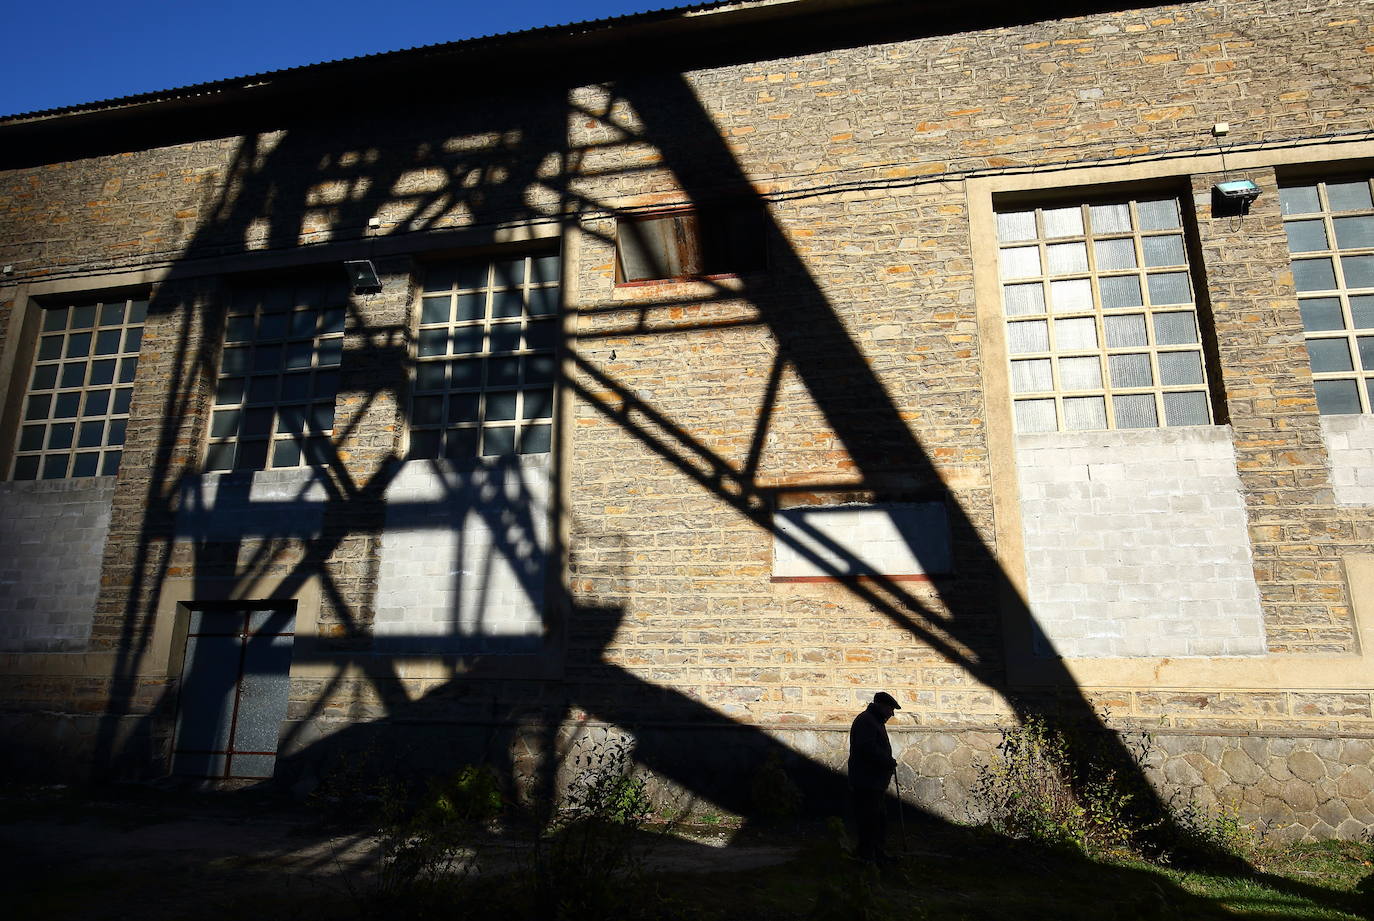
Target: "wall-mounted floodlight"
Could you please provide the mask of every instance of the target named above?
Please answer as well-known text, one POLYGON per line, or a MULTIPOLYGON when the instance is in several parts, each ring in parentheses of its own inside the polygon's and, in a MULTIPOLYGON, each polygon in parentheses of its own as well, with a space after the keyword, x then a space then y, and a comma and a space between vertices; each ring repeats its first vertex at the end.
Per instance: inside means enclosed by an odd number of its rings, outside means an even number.
POLYGON ((354 294, 373 293, 381 290, 382 285, 374 265, 371 260, 351 260, 343 263, 349 282, 350 287, 354 294))
POLYGON ((1248 214, 1251 204, 1260 196, 1260 188, 1251 180, 1230 180, 1218 183, 1212 187, 1212 207, 1215 216, 1231 216, 1248 214))

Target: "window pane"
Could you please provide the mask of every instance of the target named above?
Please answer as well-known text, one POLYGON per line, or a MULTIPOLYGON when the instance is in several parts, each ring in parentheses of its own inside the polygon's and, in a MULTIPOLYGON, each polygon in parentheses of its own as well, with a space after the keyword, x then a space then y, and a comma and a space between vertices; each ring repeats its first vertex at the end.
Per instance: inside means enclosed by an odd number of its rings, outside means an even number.
POLYGON ((234 457, 234 443, 224 443, 222 444, 213 444, 208 447, 206 457, 206 469, 212 471, 220 471, 232 469, 234 457))
POLYGON ((1188 275, 1184 273, 1161 273, 1148 275, 1147 281, 1151 303, 1155 305, 1182 304, 1191 302, 1191 296, 1188 275))
POLYGON ((76 305, 72 310, 68 328, 75 330, 91 328, 96 322, 96 305, 92 304, 76 305))
POLYGON ((66 348, 64 353, 66 358, 84 358, 89 354, 92 341, 92 333, 77 333, 69 336, 67 340, 66 348))
POLYGON ((39 468, 40 458, 36 456, 28 456, 16 458, 14 477, 17 480, 33 480, 37 478, 39 468))
POLYGON ((1297 253, 1324 250, 1328 249, 1325 225, 1321 219, 1316 220, 1290 221, 1284 225, 1287 234, 1290 251, 1297 253))
POLYGON ((1051 432, 1056 430, 1057 424, 1054 402, 1051 398, 1042 400, 1019 400, 1014 403, 1016 424, 1017 431, 1022 433, 1037 432, 1051 432))
POLYGON ((412 411, 411 424, 416 425, 436 425, 444 421, 444 398, 439 395, 431 396, 415 397, 412 402, 412 411))
POLYGON ((441 362, 428 362, 418 364, 416 368, 416 389, 421 390, 443 389, 446 382, 446 365, 441 362))
POLYGON ((43 479, 60 479, 65 477, 67 473, 68 461, 68 456, 64 454, 46 457, 43 463, 43 479))
POLYGON ((529 323, 526 328, 525 335, 525 348, 533 350, 552 350, 556 345, 558 329, 556 321, 539 321, 529 323))
POLYGON ((532 390, 524 392, 521 416, 525 419, 550 418, 553 413, 553 395, 551 390, 532 390))
POLYGON ((1333 221, 1338 247, 1346 249, 1374 247, 1374 216, 1360 216, 1358 217, 1337 218, 1333 221))
POLYGON ((1141 306, 1143 302, 1139 278, 1131 274, 1131 276, 1103 278, 1099 280, 1099 289, 1101 293, 1103 309, 1108 309, 1141 306))
POLYGON ((1018 242, 1035 239, 1037 235, 1034 210, 1022 212, 1006 212, 997 214, 998 240, 1003 243, 1018 242))
POLYGON ((32 451, 41 450, 43 446, 43 439, 47 426, 41 425, 28 425, 23 427, 19 447, 19 451, 32 451))
POLYGON ((1374 255, 1363 255, 1359 256, 1345 256, 1341 258, 1342 271, 1345 277, 1345 285, 1349 288, 1365 288, 1374 287, 1374 255))
POLYGON ((483 428, 482 433, 482 455, 487 456, 503 456, 515 453, 515 429, 511 427, 502 427, 500 428, 483 428))
POLYGON ((1144 314, 1129 314, 1117 316, 1104 317, 1108 346, 1112 348, 1146 346, 1147 336, 1144 314))
POLYGON ((1353 380, 1320 380, 1314 382, 1319 410, 1319 414, 1352 414, 1361 412, 1357 383, 1353 380))
POLYGON ((537 284, 557 282, 560 277, 560 264, 561 260, 559 256, 532 257, 531 262, 531 282, 537 284))
POLYGON ((1014 393, 1023 393, 1049 391, 1053 389, 1050 359, 1036 359, 1032 360, 1013 361, 1011 365, 1012 373, 1012 388, 1014 393))
POLYGON ((121 451, 116 450, 114 451, 105 451, 103 455, 101 467, 101 475, 106 476, 112 476, 117 473, 122 453, 121 451))
POLYGON ((1131 226, 1129 205, 1124 204, 1091 206, 1090 211, 1090 222, 1094 234, 1121 233, 1130 232, 1131 226))
POLYGON ((1191 351, 1185 352, 1162 352, 1158 355, 1161 383, 1166 386, 1200 384, 1203 380, 1200 353, 1191 351))
POLYGON ((447 434, 447 441, 445 455, 449 460, 458 463, 471 463, 478 453, 478 446, 481 430, 476 428, 449 430, 447 434))
POLYGON ((1050 283, 1052 307, 1056 314, 1091 312, 1093 307, 1091 283, 1088 278, 1061 281, 1054 281, 1050 283))
POLYGON ((483 343, 483 326, 467 326, 455 328, 452 333, 452 346, 454 354, 470 354, 482 351, 483 343))
POLYGON ((1055 244, 1046 246, 1046 257, 1051 275, 1060 275, 1086 272, 1088 267, 1086 243, 1068 243, 1066 244, 1055 244))
POLYGON ((1317 213, 1321 210, 1316 185, 1285 187, 1279 189, 1281 209, 1284 215, 1317 213))
POLYGON ((519 349, 521 337, 521 329, 519 324, 509 323, 492 325, 490 330, 489 351, 496 352, 515 351, 519 349))
POLYGON ((1178 265, 1184 265, 1187 261, 1182 237, 1173 235, 1148 237, 1142 238, 1142 243, 1145 265, 1151 267, 1178 265))
POLYGON ((1094 244, 1097 271, 1109 271, 1135 268, 1137 263, 1133 239, 1112 239, 1110 240, 1098 240, 1094 244))
POLYGON ((97 332, 95 351, 95 355, 114 355, 120 352, 121 331, 117 329, 107 329, 97 332))
POLYGON ((229 437, 237 433, 241 416, 241 411, 237 409, 216 411, 212 416, 211 437, 216 438, 229 437))
POLYGON ((551 435, 552 427, 548 425, 525 426, 521 431, 520 442, 520 454, 535 454, 548 453, 551 449, 551 435))
POLYGON ((100 456, 98 452, 83 452, 75 455, 71 473, 72 477, 88 477, 96 475, 100 456))
POLYGON ((108 410, 111 393, 109 390, 93 390, 86 393, 86 402, 84 412, 84 416, 104 415, 108 410))
POLYGON ((1349 301, 1354 329, 1367 329, 1374 328, 1374 295, 1350 296, 1349 301))
POLYGON ((1155 398, 1152 394, 1115 395, 1113 402, 1115 421, 1118 428, 1137 428, 1158 427, 1158 422, 1155 398))
POLYGON ((517 289, 508 291, 497 291, 492 293, 492 316, 500 318, 517 317, 521 315, 524 305, 523 293, 517 289))
POLYGON ((63 338, 60 334, 52 336, 44 336, 40 341, 38 360, 43 361, 56 359, 61 357, 63 338))
POLYGON ((1075 206, 1070 208, 1047 209, 1043 210, 1044 233, 1046 237, 1051 238, 1083 235, 1083 228, 1081 207, 1075 206))
MULTIPOLYGON (((57 379, 58 365, 40 365, 35 368, 31 386, 31 390, 47 390, 54 389, 57 379)), ((92 383, 109 383, 109 380, 93 380, 97 370, 93 368, 93 378, 92 383)), ((113 364, 112 362, 95 362, 96 367, 113 364)))
POLYGON ((83 448, 98 447, 103 444, 105 422, 102 420, 81 423, 77 446, 83 448))
POLYGON ((59 393, 53 404, 52 417, 60 419, 76 417, 81 397, 80 393, 59 393))
POLYGON ((1336 288, 1334 269, 1330 258, 1321 259, 1295 260, 1292 264, 1295 284, 1298 291, 1328 290, 1336 288))
POLYGON ((463 294, 458 296, 457 301, 456 320, 461 322, 481 319, 485 316, 486 304, 486 296, 484 292, 475 294, 463 294))
POLYGON ((1082 390, 1097 389, 1101 387, 1101 372, 1099 359, 1095 356, 1089 357, 1063 358, 1059 359, 1060 385, 1061 390, 1082 390))
POLYGON ((70 362, 62 365, 61 387, 66 388, 81 387, 85 382, 85 374, 87 366, 85 362, 70 362))
POLYGON ((1012 355, 1049 351, 1048 335, 1048 328, 1045 321, 1028 321, 1008 324, 1009 342, 1009 349, 1012 355))
POLYGON ((1358 338, 1358 350, 1363 370, 1374 372, 1374 336, 1363 336, 1358 338))
POLYGON ((42 332, 48 332, 61 331, 65 329, 68 312, 68 308, 62 307, 60 308, 44 308, 43 313, 42 332))
POLYGON ((559 288, 546 288, 532 289, 529 294, 528 313, 532 316, 550 316, 557 312, 559 296, 559 288))
POLYGON ((1079 350, 1097 348, 1096 322, 1091 318, 1061 319, 1054 321, 1056 346, 1059 350, 1079 350))
POLYGON ((440 356, 446 354, 449 335, 448 329, 424 329, 419 332, 418 339, 418 353, 420 357, 440 356))
POLYGON ((1312 369, 1315 373, 1349 371, 1353 369, 1348 341, 1344 337, 1329 339, 1308 339, 1306 343, 1312 369))
POLYGON ((1310 331, 1338 330, 1345 328, 1339 298, 1312 298, 1299 301, 1304 329, 1310 331))
POLYGON ((301 452, 299 444, 292 440, 281 440, 274 443, 272 458, 272 467, 277 468, 299 466, 301 457, 301 452))
POLYGON ((1068 397, 1063 400, 1065 429, 1070 431, 1103 429, 1107 427, 1104 397, 1068 397))
POLYGON ((1153 385, 1153 376, 1150 365, 1149 354, 1126 354, 1124 355, 1111 355, 1109 359, 1111 382, 1114 387, 1128 388, 1147 387, 1153 385))
POLYGON ((1205 425, 1210 423, 1210 415, 1205 394, 1200 392, 1165 392, 1163 396, 1166 424, 1170 426, 1205 425))
POLYGON ((450 394, 448 408, 448 423, 474 422, 478 421, 481 398, 479 394, 460 394, 450 394))
POLYGON ((1038 247, 1019 247, 1000 250, 1001 278, 1008 279, 1041 275, 1040 259, 1038 247))
POLYGON ((450 296, 443 295, 435 297, 427 297, 422 300, 421 323, 426 324, 449 322, 452 304, 450 296))
POLYGON ((1173 229, 1180 226, 1180 222, 1177 201, 1173 198, 1149 201, 1142 201, 1137 203, 1137 212, 1139 219, 1140 229, 1144 231, 1173 229))
POLYGON ((1357 181, 1357 182, 1327 183, 1326 190, 1329 205, 1332 211, 1368 210, 1374 205, 1371 201, 1369 185, 1367 181, 1357 181))
POLYGON ((1158 313, 1153 316, 1157 345, 1171 345, 1192 344, 1198 341, 1195 315, 1192 311, 1180 312, 1158 313))
POLYGON ((1003 286, 1005 311, 1008 316, 1043 314, 1045 310, 1043 287, 1040 283, 1007 285, 1003 286))
POLYGON ((107 431, 107 436, 105 441, 106 445, 115 446, 123 445, 125 440, 126 420, 118 419, 110 421, 107 431))
POLYGON ((428 430, 416 431, 412 430, 410 434, 408 457, 413 458, 431 459, 439 456, 441 440, 441 432, 434 430, 428 430))
POLYGON ((503 421, 514 420, 517 415, 517 392, 512 391, 508 392, 497 392, 488 395, 486 405, 486 421, 503 421))
POLYGON ((66 449, 71 447, 75 430, 75 423, 58 423, 50 426, 47 448, 51 450, 56 449, 66 449))

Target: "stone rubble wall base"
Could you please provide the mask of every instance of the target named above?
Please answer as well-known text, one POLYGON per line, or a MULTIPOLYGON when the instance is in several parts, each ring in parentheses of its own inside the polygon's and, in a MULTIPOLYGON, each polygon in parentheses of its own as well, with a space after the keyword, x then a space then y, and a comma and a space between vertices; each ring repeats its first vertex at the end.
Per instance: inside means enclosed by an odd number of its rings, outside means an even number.
MULTIPOLYGON (((488 763, 511 782, 511 792, 525 800, 537 795, 549 754, 555 764, 558 791, 612 763, 606 753, 622 742, 631 753, 657 807, 673 814, 751 815, 762 768, 773 755, 803 796, 807 812, 842 815, 848 807, 844 776, 848 737, 847 728, 772 728, 667 725, 631 731, 603 724, 566 722, 553 731, 531 724, 460 725, 431 723, 329 725, 316 722, 285 733, 303 744, 282 751, 277 779, 305 793, 343 762, 354 763, 358 749, 387 754, 404 773, 454 769, 468 763, 488 763)), ((1141 757, 1145 775, 1165 802, 1211 810, 1219 807, 1238 813, 1240 821, 1271 840, 1358 839, 1374 831, 1374 739, 1182 734, 1155 732, 1142 744, 1135 732, 1127 746, 1141 757)), ((984 729, 944 730, 893 728, 890 733, 899 763, 897 778, 904 800, 938 817, 961 824, 979 819, 970 797, 982 766, 993 763, 1002 734, 984 729)))

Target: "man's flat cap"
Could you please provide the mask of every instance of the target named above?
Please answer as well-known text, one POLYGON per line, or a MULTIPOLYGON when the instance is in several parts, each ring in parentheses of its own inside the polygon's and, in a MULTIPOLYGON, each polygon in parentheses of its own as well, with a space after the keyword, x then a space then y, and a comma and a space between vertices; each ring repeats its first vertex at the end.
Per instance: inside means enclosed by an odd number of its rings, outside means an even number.
POLYGON ((889 693, 879 691, 874 695, 873 702, 882 705, 889 707, 895 710, 901 709, 901 707, 895 699, 889 693))

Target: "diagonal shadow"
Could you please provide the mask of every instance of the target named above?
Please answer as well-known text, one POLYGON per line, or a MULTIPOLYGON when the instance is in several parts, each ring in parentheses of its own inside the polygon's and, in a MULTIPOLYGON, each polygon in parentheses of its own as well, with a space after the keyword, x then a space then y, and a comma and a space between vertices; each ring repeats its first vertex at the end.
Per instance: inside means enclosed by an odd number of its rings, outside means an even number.
MULTIPOLYGON (((1010 686, 1004 666, 999 614, 1030 630, 1034 620, 959 501, 946 490, 928 450, 912 432, 823 289, 772 217, 765 217, 773 263, 766 284, 749 276, 693 302, 746 301, 777 345, 744 461, 733 464, 627 383, 602 370, 577 339, 563 345, 572 372, 559 382, 593 410, 692 481, 698 490, 830 573, 850 596, 1001 695, 1018 718, 1093 730, 1107 745, 1076 753, 1085 776, 1135 777, 1139 791, 1149 791, 1137 765, 1058 662, 1055 695, 1010 686), (936 604, 881 576, 852 579, 846 549, 811 534, 828 556, 774 527, 773 514, 782 490, 759 481, 763 450, 786 373, 794 372, 853 463, 853 474, 806 487, 809 491, 867 491, 879 501, 921 493, 944 500, 954 538, 956 579, 933 582, 936 604)), ((754 810, 744 778, 763 758, 777 754, 818 804, 842 797, 843 778, 835 771, 676 689, 652 683, 616 661, 616 637, 628 614, 623 606, 579 602, 556 578, 545 607, 551 627, 566 626, 564 679, 544 681, 537 699, 504 703, 499 685, 512 661, 490 656, 471 675, 457 674, 415 700, 403 691, 400 665, 407 653, 388 654, 370 639, 371 604, 332 576, 331 560, 350 537, 382 538, 389 506, 387 492, 405 461, 392 454, 361 471, 335 448, 314 473, 326 493, 314 508, 302 497, 285 504, 321 517, 319 535, 302 536, 285 526, 267 527, 246 540, 192 539, 195 576, 241 576, 265 568, 281 545, 302 548, 279 591, 288 597, 309 579, 321 578, 327 603, 344 625, 341 643, 319 645, 316 659, 335 670, 284 741, 302 743, 292 760, 305 762, 370 747, 407 727, 427 740, 454 737, 435 748, 441 757, 490 758, 513 786, 517 767, 509 752, 525 724, 538 736, 540 801, 548 802, 559 764, 560 730, 583 715, 634 731, 637 761, 682 788, 747 817, 754 810), (349 668, 358 668, 381 700, 381 716, 318 741, 297 740, 291 733, 317 713, 349 668), (459 731, 448 721, 452 701, 484 696, 488 716, 459 731), (691 733, 730 735, 730 746, 683 744, 691 733)), ((162 584, 172 564, 178 514, 206 504, 203 476, 180 455, 203 441, 205 420, 191 396, 216 377, 225 299, 206 292, 197 311, 184 304, 200 254, 261 239, 274 251, 295 248, 319 183, 347 180, 344 198, 322 220, 327 227, 351 228, 398 206, 409 233, 441 228, 448 217, 463 212, 473 225, 491 225, 528 212, 553 197, 557 214, 614 210, 576 190, 578 152, 567 150, 567 117, 611 117, 571 106, 567 90, 548 94, 542 107, 481 127, 503 139, 489 156, 471 152, 436 167, 443 179, 415 196, 400 193, 407 169, 444 148, 444 136, 396 142, 386 156, 354 157, 317 124, 244 140, 235 158, 232 179, 150 307, 150 316, 177 316, 177 344, 157 431, 153 464, 147 472, 130 586, 124 598, 113 687, 100 736, 97 763, 114 761, 121 743, 116 725, 132 708, 162 584), (556 177, 540 171, 549 156, 568 166, 556 177)), ((710 204, 723 193, 769 211, 686 80, 677 74, 621 80, 611 93, 633 107, 641 128, 619 127, 623 143, 650 143, 689 203, 710 204)), ((404 410, 409 352, 406 329, 370 326, 371 317, 354 310, 350 335, 355 342, 379 343, 365 358, 371 373, 354 375, 362 419, 370 402, 385 394, 404 410)), ((495 551, 517 567, 517 537, 535 539, 533 520, 522 518, 495 551)), ((251 473, 220 478, 239 505, 252 510, 251 473)), ((1152 791, 1137 803, 1149 817, 1167 823, 1167 810, 1152 791)), ((166 719, 170 698, 147 719, 150 729, 166 719)), ((654 335, 643 307, 634 334, 654 335)), ((531 598, 538 580, 520 583, 531 598)))

